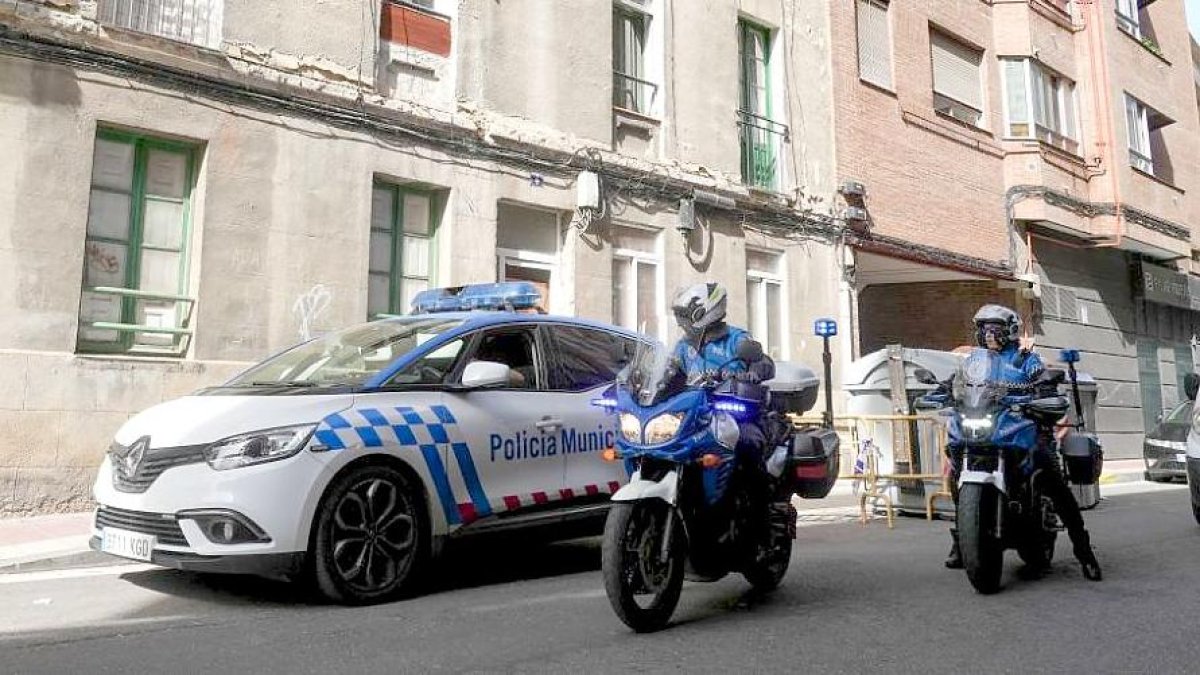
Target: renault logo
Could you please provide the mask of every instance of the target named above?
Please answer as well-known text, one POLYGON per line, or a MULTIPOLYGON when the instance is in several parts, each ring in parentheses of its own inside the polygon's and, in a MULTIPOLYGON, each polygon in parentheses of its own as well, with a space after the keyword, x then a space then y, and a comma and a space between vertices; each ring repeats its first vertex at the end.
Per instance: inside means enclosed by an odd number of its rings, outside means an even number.
POLYGON ((137 474, 149 445, 150 440, 148 436, 144 436, 136 441, 127 448, 114 447, 112 453, 112 461, 118 476, 126 480, 131 479, 137 474))

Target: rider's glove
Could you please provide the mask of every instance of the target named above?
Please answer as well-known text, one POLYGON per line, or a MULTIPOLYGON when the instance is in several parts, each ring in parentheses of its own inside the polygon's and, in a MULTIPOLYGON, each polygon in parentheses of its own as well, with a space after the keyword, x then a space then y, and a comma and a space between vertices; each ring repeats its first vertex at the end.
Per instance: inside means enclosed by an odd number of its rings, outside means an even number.
POLYGON ((754 384, 758 384, 762 381, 760 376, 752 371, 748 370, 733 374, 732 378, 736 381, 754 384))

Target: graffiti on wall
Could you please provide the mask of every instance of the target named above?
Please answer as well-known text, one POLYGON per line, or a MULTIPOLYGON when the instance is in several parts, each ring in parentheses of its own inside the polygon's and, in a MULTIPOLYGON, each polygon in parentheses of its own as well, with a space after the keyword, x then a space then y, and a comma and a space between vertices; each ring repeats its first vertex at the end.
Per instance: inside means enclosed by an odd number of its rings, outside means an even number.
POLYGON ((322 316, 330 307, 332 294, 328 287, 321 284, 316 284, 308 291, 298 296, 293 304, 292 311, 297 320, 299 337, 306 342, 313 337, 312 330, 322 316))

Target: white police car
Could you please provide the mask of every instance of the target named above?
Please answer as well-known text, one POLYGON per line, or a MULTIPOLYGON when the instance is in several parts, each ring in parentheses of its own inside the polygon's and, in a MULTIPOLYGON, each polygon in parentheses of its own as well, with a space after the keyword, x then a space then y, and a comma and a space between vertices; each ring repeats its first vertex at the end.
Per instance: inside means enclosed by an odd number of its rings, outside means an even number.
POLYGON ((602 461, 600 451, 614 443, 613 420, 589 401, 613 381, 624 354, 631 354, 639 336, 621 329, 571 318, 478 309, 519 309, 535 305, 538 295, 531 285, 506 283, 427 291, 414 300, 414 315, 373 321, 306 342, 264 361, 225 384, 153 407, 131 419, 119 430, 93 485, 97 508, 92 546, 100 551, 181 569, 311 578, 329 599, 353 603, 380 600, 413 588, 423 568, 448 537, 550 523, 572 522, 601 528, 610 495, 627 479, 621 465, 602 461))

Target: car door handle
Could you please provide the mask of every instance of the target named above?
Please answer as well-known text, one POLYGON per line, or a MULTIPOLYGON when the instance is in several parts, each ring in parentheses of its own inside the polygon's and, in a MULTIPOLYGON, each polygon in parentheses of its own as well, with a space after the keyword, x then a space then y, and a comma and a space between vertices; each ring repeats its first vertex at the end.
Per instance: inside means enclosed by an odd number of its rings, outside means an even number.
POLYGON ((554 431, 563 426, 563 419, 546 416, 534 424, 536 427, 544 431, 554 431))

